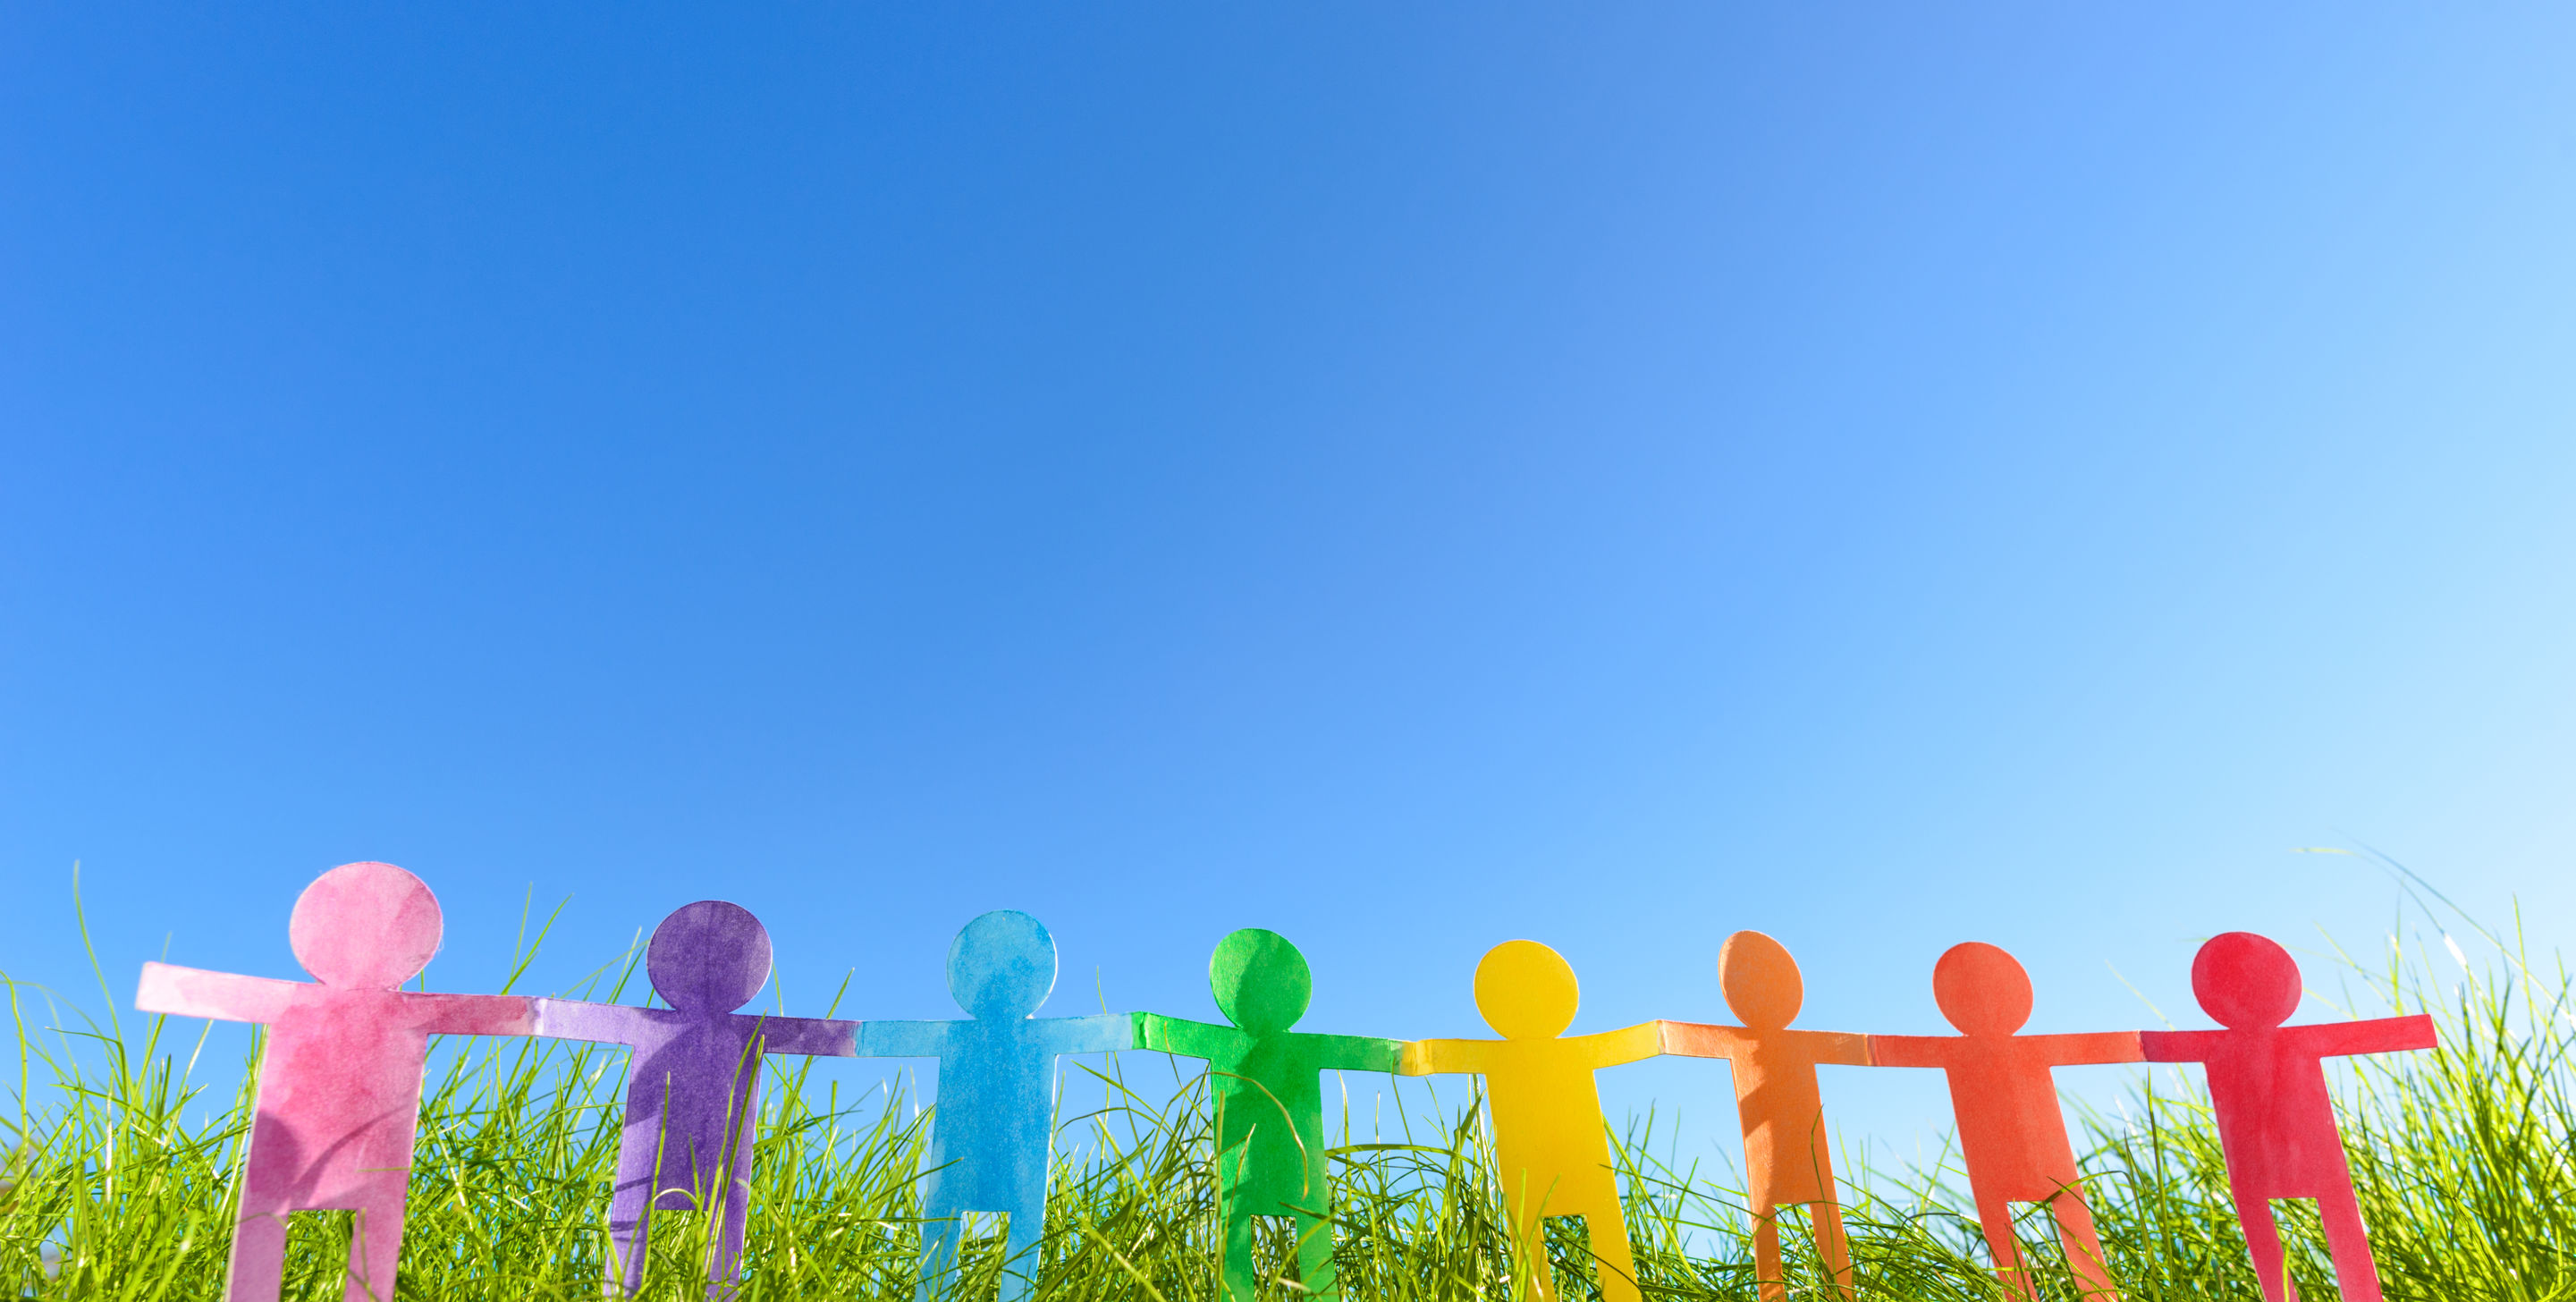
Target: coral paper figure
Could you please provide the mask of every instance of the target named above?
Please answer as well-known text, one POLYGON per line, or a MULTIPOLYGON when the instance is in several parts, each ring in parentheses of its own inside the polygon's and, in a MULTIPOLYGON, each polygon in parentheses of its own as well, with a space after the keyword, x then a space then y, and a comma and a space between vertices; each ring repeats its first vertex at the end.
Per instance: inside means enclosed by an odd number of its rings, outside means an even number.
POLYGON ((1503 1040, 1422 1040, 1406 1045, 1405 1074, 1478 1073, 1486 1077, 1499 1169, 1520 1249, 1516 1295, 1556 1296, 1542 1237, 1545 1217, 1583 1216, 1605 1302, 1635 1302, 1639 1297, 1594 1074, 1597 1069, 1653 1057, 1661 1052, 1661 1027, 1655 1022, 1595 1035, 1563 1038, 1579 1007, 1579 986, 1570 966, 1554 950, 1533 940, 1511 940, 1490 949, 1476 969, 1473 992, 1480 1014, 1503 1040))
POLYGON ((772 951, 767 932, 752 914, 732 903, 710 900, 683 905, 659 924, 647 948, 646 967, 652 986, 671 1007, 658 1009, 542 998, 534 1001, 537 1035, 624 1045, 632 1050, 620 1150, 610 1200, 609 1284, 632 1294, 641 1286, 650 1216, 654 1210, 698 1210, 713 1213, 709 1296, 727 1296, 740 1268, 762 1058, 767 1053, 851 1056, 855 1050, 854 1022, 737 1014, 770 978, 772 951))
POLYGON ((1824 1125, 1816 1069, 1819 1064, 1869 1065, 1866 1035, 1789 1029, 1804 1000, 1800 971, 1788 951, 1769 935, 1747 930, 1731 935, 1719 955, 1721 989, 1728 1006, 1745 1025, 1739 1027, 1673 1022, 1663 1024, 1667 1052, 1730 1060, 1745 1148, 1748 1206, 1754 1218, 1757 1274, 1764 1299, 1784 1299, 1787 1292, 1779 1245, 1778 1208, 1804 1204, 1820 1258, 1839 1290, 1851 1292, 1851 1267, 1824 1125))
POLYGON ((1256 1284, 1251 1257, 1252 1216, 1291 1217, 1297 1236, 1300 1283, 1308 1296, 1337 1296, 1329 1215, 1320 1076, 1326 1070, 1392 1072, 1398 1064, 1401 1041, 1292 1032, 1311 996, 1311 970, 1302 955, 1284 936, 1249 927, 1229 934, 1216 947, 1209 966, 1214 1001, 1233 1025, 1223 1026, 1137 1013, 1137 1046, 1207 1060, 1217 1133, 1220 1215, 1225 1234, 1224 1293, 1229 1302, 1251 1302, 1256 1284))
POLYGON ((2024 969, 2008 953, 1992 945, 1969 941, 1951 948, 1937 962, 1933 980, 1937 1004, 1963 1037, 1869 1036, 1871 1059, 1877 1065, 1945 1068, 1972 1194, 1999 1278, 2025 1296, 2036 1296, 2013 1233, 2011 1203, 2033 1201, 2050 1207, 2068 1260, 2085 1296, 2117 1296, 2083 1193, 2051 1073, 2056 1066, 2139 1061, 2137 1032, 2018 1036, 2033 1007, 2033 989, 2024 969))
POLYGON ((2291 1027, 2282 1025, 2301 1001, 2302 980, 2294 959, 2275 942, 2253 933, 2231 932, 2210 939, 2197 954, 2191 975, 2199 1004, 2227 1030, 2142 1033, 2142 1045, 2149 1062, 2204 1062, 2230 1185, 2261 1287, 2268 1302, 2291 1302, 2297 1296, 2284 1271, 2283 1252, 2269 1199, 2316 1198, 2341 1294, 2349 1302, 2380 1302, 2381 1293, 2323 1071, 2322 1057, 2436 1047, 2435 1024, 2425 1015, 2291 1027))
POLYGON ((357 1214, 344 1295, 351 1302, 392 1299, 429 1037, 434 1034, 524 1035, 531 1027, 525 998, 403 992, 398 987, 425 968, 439 945, 443 922, 435 896, 417 877, 391 864, 360 861, 328 870, 300 895, 289 922, 290 948, 318 985, 146 963, 135 1006, 147 1012, 264 1023, 268 1026, 225 1294, 229 1302, 270 1302, 279 1297, 289 1212, 316 1209, 353 1209, 357 1214))
POLYGON ((998 1296, 1008 1302, 1028 1293, 1036 1262, 1022 1259, 1036 1248, 1043 1229, 1052 1129, 1052 1090, 1057 1055, 1133 1048, 1136 1021, 1128 1013, 1041 1019, 1032 1016, 1052 991, 1059 970, 1055 945, 1044 925, 1025 913, 1000 909, 974 918, 955 938, 946 963, 949 988, 970 1021, 869 1021, 860 1030, 860 1055, 938 1057, 938 1098, 923 1196, 925 1222, 920 1302, 939 1297, 954 1266, 964 1212, 1006 1213, 1007 1258, 998 1296))

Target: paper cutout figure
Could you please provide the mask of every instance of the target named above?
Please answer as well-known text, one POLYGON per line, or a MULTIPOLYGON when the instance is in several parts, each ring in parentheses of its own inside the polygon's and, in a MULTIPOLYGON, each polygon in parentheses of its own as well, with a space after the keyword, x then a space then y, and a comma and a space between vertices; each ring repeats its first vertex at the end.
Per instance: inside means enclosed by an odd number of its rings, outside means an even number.
POLYGON ((2433 1020, 2425 1015, 2284 1027, 2302 999, 2302 980, 2294 958, 2277 943, 2254 933, 2230 932, 2206 941, 2196 956, 2191 975, 2199 1004, 2225 1031, 2147 1031, 2140 1036, 2147 1061, 2204 1063, 2233 1198, 2267 1302, 2292 1302, 2297 1293, 2285 1274, 2282 1248, 2269 1199, 2316 1198, 2341 1296, 2349 1302, 2380 1302, 2381 1291, 2322 1067, 2322 1057, 2433 1048, 2437 1042, 2433 1020))
POLYGON ((1852 1270, 1831 1162, 1816 1073, 1818 1064, 1869 1065, 1868 1036, 1857 1034, 1788 1029, 1803 1004, 1803 981, 1793 957, 1774 938, 1748 929, 1734 933, 1722 946, 1719 959, 1721 989, 1728 1006, 1744 1026, 1664 1022, 1664 1049, 1670 1053, 1730 1060, 1745 1150, 1748 1207, 1754 1218, 1757 1277, 1764 1299, 1786 1298, 1777 1217, 1778 1208, 1804 1204, 1819 1256, 1838 1289, 1851 1292, 1852 1270))
POLYGON ((859 1032, 860 1055, 939 1058, 938 1096, 923 1192, 924 1234, 919 1302, 934 1302, 953 1269, 965 1212, 1001 1212, 1007 1216, 1005 1266, 998 1297, 1005 1302, 1026 1296, 1035 1264, 1020 1265, 1042 1238, 1052 1136, 1053 1088, 1058 1055, 1130 1049, 1135 1044, 1135 1019, 1130 1013, 1041 1019, 1032 1016, 1049 995, 1058 975, 1057 949, 1045 926, 1026 913, 1001 909, 978 916, 957 934, 947 960, 948 983, 956 1002, 973 1016, 962 1021, 868 1021, 859 1032))
POLYGON ((712 1210, 717 1244, 709 1265, 709 1297, 727 1296, 738 1274, 744 1238, 761 1066, 764 1054, 854 1055, 856 1022, 735 1013, 769 981, 772 952, 767 931, 747 909, 708 899, 683 906, 664 918, 647 946, 646 969, 653 988, 671 1007, 663 1009, 541 998, 534 1001, 536 1035, 623 1045, 631 1050, 621 1142, 610 1200, 608 1282, 630 1294, 641 1288, 650 1216, 654 1210, 712 1210), (722 1181, 721 1209, 709 1208, 722 1181))
POLYGON ((2067 1261, 2085 1296, 2117 1297, 2083 1192, 2052 1075, 2057 1066, 2135 1062, 2141 1057, 2136 1031, 2048 1035, 2016 1035, 2033 1010, 2033 988, 2024 968, 2003 949, 1969 941, 1949 949, 1936 964, 1933 980, 1937 1004, 1962 1037, 1870 1035, 1873 1065, 1944 1068, 1972 1193, 1999 1279, 2028 1298, 2037 1296, 2013 1233, 2012 1202, 2046 1204, 2057 1224, 2067 1261))
POLYGON ((289 947, 316 984, 145 963, 135 1002, 139 1011, 267 1024, 225 1292, 227 1302, 273 1302, 279 1295, 290 1212, 346 1208, 357 1213, 344 1296, 350 1302, 393 1298, 429 1037, 435 1034, 524 1035, 530 1031, 529 1001, 522 997, 403 992, 398 987, 423 970, 439 946, 443 923, 436 897, 419 878, 392 864, 360 861, 328 870, 302 892, 290 917, 289 947))
POLYGON ((1227 1302, 1251 1302, 1257 1288, 1251 1256, 1252 1216, 1289 1216, 1296 1226, 1300 1282, 1308 1296, 1338 1296, 1330 1227, 1320 1074, 1327 1070, 1393 1072, 1403 1045, 1395 1040, 1292 1032, 1311 1000, 1311 968, 1284 936, 1248 927, 1223 937, 1210 959, 1210 983, 1215 1002, 1233 1026, 1214 1025, 1146 1013, 1135 1014, 1137 1046, 1207 1060, 1217 1133, 1220 1215, 1226 1238, 1222 1285, 1227 1302))
POLYGON ((1402 1070, 1407 1074, 1476 1073, 1485 1076, 1494 1129, 1498 1166, 1521 1252, 1515 1296, 1556 1297, 1543 1239, 1544 1218, 1583 1215, 1605 1302, 1635 1302, 1639 1297, 1594 1071, 1659 1055, 1662 1050, 1660 1024, 1651 1022, 1607 1033, 1563 1038, 1579 1008, 1579 986, 1570 966, 1553 949, 1535 941, 1511 939, 1485 954, 1474 975, 1474 997, 1480 1013, 1503 1040, 1437 1039, 1408 1043, 1402 1070))

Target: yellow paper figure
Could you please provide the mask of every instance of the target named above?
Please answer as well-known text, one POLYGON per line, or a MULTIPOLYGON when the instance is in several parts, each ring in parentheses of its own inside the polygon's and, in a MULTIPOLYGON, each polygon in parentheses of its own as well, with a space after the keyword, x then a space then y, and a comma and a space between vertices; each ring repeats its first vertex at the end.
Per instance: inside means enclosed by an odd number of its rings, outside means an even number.
POLYGON ((1538 942, 1513 939, 1491 949, 1477 967, 1473 993, 1481 1016, 1504 1040, 1420 1040, 1405 1045, 1403 1074, 1473 1073, 1485 1076, 1499 1167, 1519 1249, 1514 1295, 1554 1300, 1556 1293, 1544 1250, 1543 1227, 1546 1217, 1583 1216, 1604 1302, 1638 1302, 1639 1297, 1594 1074, 1597 1069, 1656 1056, 1662 1051, 1658 1022, 1600 1034, 1561 1039, 1579 1005, 1579 987, 1572 969, 1558 953, 1538 942))

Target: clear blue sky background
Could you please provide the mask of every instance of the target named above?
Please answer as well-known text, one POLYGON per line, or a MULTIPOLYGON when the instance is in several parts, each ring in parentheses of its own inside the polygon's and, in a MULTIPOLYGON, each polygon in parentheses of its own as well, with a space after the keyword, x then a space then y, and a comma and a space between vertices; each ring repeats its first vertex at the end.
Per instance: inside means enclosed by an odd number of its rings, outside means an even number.
MULTIPOLYGON (((2565 7, 1316 4, 11 7, 0 19, 0 840, 12 912, 0 968, 72 991, 88 979, 69 904, 78 859, 95 943, 120 998, 143 957, 286 976, 285 911, 315 872, 360 857, 413 867, 447 902, 442 988, 485 988, 505 970, 523 899, 571 900, 538 979, 556 985, 691 898, 740 900, 773 927, 792 1010, 855 970, 847 1013, 940 1016, 948 937, 978 910, 1028 908, 1063 942, 1066 1013, 1108 1004, 1204 1016, 1207 948, 1242 924, 1290 934, 1319 969, 1314 1029, 1406 1035, 1477 1033, 1467 977, 1485 946, 1514 935, 1556 944, 1587 979, 1586 1030, 1653 1016, 1722 1019, 1712 960, 1730 929, 1770 930, 1806 963, 1814 1026, 1934 1031, 1929 964, 1958 939, 2001 942, 2035 973, 2041 1030, 2152 1022, 2122 976, 2180 1021, 2195 940, 2231 927, 2383 945, 2399 895, 2380 867, 2299 846, 2378 847, 2498 921, 2517 897, 2544 948, 2570 939, 2576 426, 2576 19, 2565 7)), ((1827 1091, 1852 1129, 1896 1138, 1940 1115, 1941 1086, 1914 1073, 1837 1072, 1827 1091)), ((1609 1078, 1614 1109, 1654 1099, 1723 1123, 1722 1068, 1665 1062, 1609 1078)))

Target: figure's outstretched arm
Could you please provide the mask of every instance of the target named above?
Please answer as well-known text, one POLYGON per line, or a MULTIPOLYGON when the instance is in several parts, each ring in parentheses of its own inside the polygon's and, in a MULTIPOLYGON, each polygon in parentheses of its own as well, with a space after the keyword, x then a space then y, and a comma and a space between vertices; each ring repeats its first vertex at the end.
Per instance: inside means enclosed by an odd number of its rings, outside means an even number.
POLYGON ((283 1015, 302 983, 146 962, 143 967, 134 1004, 138 1011, 200 1018, 265 1023, 283 1015))
POLYGON ((1593 1067, 1602 1068, 1643 1060, 1664 1053, 1661 1022, 1646 1022, 1625 1028, 1576 1038, 1593 1067))
POLYGON ((2168 1063, 2205 1061, 2221 1047, 2229 1031, 2140 1031, 2142 1061, 2168 1063))
POLYGON ((533 1000, 522 996, 421 993, 408 996, 407 1006, 419 1017, 421 1029, 433 1034, 520 1036, 534 1034, 533 1000))
POLYGON ((2062 1034, 2026 1038, 2040 1042, 2035 1046, 2049 1062, 2064 1065, 2082 1065, 2138 1062, 2146 1060, 2140 1041, 2141 1033, 2136 1031, 2062 1034))
POLYGON ((1696 1057, 1732 1059, 1737 1053, 1750 1046, 1750 1033, 1746 1028, 1728 1025, 1665 1021, 1660 1024, 1662 1048, 1665 1053, 1696 1057))
POLYGON ((1050 1031, 1051 1050, 1062 1055, 1126 1050, 1137 1048, 1136 1021, 1131 1014, 1095 1014, 1085 1016, 1044 1019, 1042 1023, 1050 1031))
POLYGON ((2302 1051, 2331 1056, 2435 1048, 2437 1040, 2434 1023, 2429 1015, 2420 1014, 2401 1017, 2317 1024, 2284 1029, 2284 1035, 2294 1035, 2302 1051))
POLYGON ((1399 1066, 1405 1042, 1371 1037, 1328 1035, 1316 1035, 1309 1040, 1318 1049, 1320 1065, 1325 1069, 1393 1073, 1399 1066))
POLYGON ((1406 1042, 1401 1046, 1398 1073, 1406 1075, 1449 1074, 1455 1073, 1480 1074, 1490 1070, 1494 1053, 1502 1041, 1466 1039, 1430 1039, 1406 1042))
POLYGON ((861 1057, 939 1057, 944 1054, 951 1023, 946 1021, 870 1021, 857 1024, 855 1054, 861 1057))
POLYGON ((1205 1059, 1219 1058, 1231 1041, 1243 1034, 1239 1029, 1142 1012, 1134 1013, 1134 1047, 1205 1059))
POLYGON ((531 1000, 533 1019, 533 1034, 543 1037, 630 1045, 637 1040, 640 1026, 648 1020, 652 1010, 629 1006, 540 997, 531 1000))
POLYGON ((1867 1066, 1875 1065, 1871 1050, 1871 1037, 1865 1034, 1815 1031, 1793 1031, 1814 1061, 1821 1064, 1867 1066))
POLYGON ((851 1020, 762 1016, 756 1018, 765 1054, 853 1057, 857 1055, 860 1023, 851 1020))
POLYGON ((1938 1068, 1948 1066, 1955 1047, 1962 1043, 1962 1037, 1883 1035, 1866 1035, 1868 1065, 1887 1067, 1909 1067, 1938 1068))

